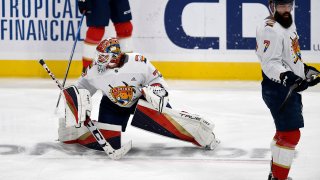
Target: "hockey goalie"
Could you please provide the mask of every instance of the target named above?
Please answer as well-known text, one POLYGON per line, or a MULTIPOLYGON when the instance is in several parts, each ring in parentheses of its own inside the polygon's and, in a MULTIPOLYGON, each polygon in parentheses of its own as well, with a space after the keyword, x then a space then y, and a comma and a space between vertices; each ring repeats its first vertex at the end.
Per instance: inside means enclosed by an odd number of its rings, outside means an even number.
POLYGON ((133 115, 131 123, 135 127, 161 135, 192 143, 197 146, 207 149, 212 150, 218 145, 219 141, 217 140, 213 131, 214 127, 213 122, 198 115, 182 111, 178 111, 171 107, 169 103, 169 94, 167 90, 167 84, 158 70, 143 56, 137 53, 122 53, 120 47, 118 40, 114 38, 109 38, 100 42, 96 49, 96 54, 93 62, 79 80, 72 86, 66 88, 62 91, 65 101, 65 118, 60 118, 59 133, 59 140, 64 143, 78 143, 87 147, 98 150, 102 149, 94 136, 83 124, 86 123, 86 117, 90 115, 92 107, 91 97, 97 90, 101 91, 103 95, 100 103, 98 119, 94 124, 99 130, 109 144, 115 149, 121 148, 121 133, 125 131, 130 116, 133 115), (71 124, 65 122, 73 122, 71 124))

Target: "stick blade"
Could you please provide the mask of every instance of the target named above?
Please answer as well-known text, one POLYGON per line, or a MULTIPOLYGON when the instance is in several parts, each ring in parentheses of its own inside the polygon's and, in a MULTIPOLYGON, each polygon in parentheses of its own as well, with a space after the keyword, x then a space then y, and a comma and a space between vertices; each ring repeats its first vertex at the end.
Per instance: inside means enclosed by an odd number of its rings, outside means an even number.
MULTIPOLYGON (((131 139, 128 143, 124 144, 121 148, 116 150, 112 153, 108 153, 108 156, 113 160, 118 160, 122 158, 124 156, 131 150, 132 146, 132 141, 131 139)), ((106 149, 105 151, 107 152, 106 149)))

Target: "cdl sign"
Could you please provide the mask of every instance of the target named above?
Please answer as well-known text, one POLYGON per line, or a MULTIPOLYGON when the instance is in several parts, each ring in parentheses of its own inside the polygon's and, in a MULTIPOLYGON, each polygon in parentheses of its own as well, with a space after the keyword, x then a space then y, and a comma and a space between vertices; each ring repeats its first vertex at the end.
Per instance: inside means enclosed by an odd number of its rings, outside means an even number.
MULTIPOLYGON (((256 45, 255 40, 255 27, 257 22, 261 23, 261 22, 268 14, 268 0, 224 0, 169 0, 165 8, 164 19, 165 29, 168 37, 176 46, 187 49, 221 49, 222 44, 226 50, 248 50, 255 49, 256 45), (207 26, 203 26, 205 33, 198 33, 198 35, 193 35, 187 32, 187 29, 195 29, 199 28, 199 21, 207 26), (196 10, 198 5, 207 6, 206 10, 200 9, 204 12, 195 12, 190 9, 196 10), (207 20, 207 24, 203 19, 208 18, 209 14, 214 14, 213 21, 207 20), (219 32, 223 30, 224 34, 208 35, 209 34, 215 34, 212 32, 219 32), (184 20, 184 16, 189 16, 188 20, 184 20), (245 31, 252 31, 249 34, 245 31), (205 14, 202 19, 201 14, 205 14), (261 14, 265 15, 263 17, 259 16, 261 14)), ((311 43, 311 0, 295 0, 295 5, 293 13, 298 33, 300 37, 300 45, 302 50, 312 50, 311 43)), ((317 44, 313 44, 314 47, 316 51, 317 44)), ((319 21, 313 21, 318 23, 317 26, 319 26, 319 21)))

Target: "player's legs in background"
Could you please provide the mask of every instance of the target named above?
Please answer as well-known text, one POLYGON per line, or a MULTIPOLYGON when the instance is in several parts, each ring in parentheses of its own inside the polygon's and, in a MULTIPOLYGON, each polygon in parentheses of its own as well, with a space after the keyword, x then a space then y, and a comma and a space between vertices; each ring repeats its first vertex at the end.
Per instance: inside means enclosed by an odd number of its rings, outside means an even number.
POLYGON ((83 69, 82 72, 84 73, 86 69, 92 62, 94 56, 96 46, 98 45, 101 40, 103 36, 105 31, 105 27, 104 26, 102 27, 89 27, 87 31, 85 40, 84 41, 82 56, 83 69))
POLYGON ((86 36, 84 42, 82 58, 83 66, 83 72, 84 72, 86 68, 90 65, 94 56, 95 49, 98 44, 102 39, 104 35, 105 30, 105 26, 108 26, 110 17, 110 15, 109 0, 92 0, 92 11, 91 13, 86 15, 86 21, 88 28, 86 34, 86 36))
POLYGON ((114 25, 117 36, 118 39, 122 50, 122 52, 133 52, 132 37, 131 39, 133 28, 133 26, 131 22, 132 18, 130 6, 128 0, 110 0, 110 13, 111 19, 114 25))

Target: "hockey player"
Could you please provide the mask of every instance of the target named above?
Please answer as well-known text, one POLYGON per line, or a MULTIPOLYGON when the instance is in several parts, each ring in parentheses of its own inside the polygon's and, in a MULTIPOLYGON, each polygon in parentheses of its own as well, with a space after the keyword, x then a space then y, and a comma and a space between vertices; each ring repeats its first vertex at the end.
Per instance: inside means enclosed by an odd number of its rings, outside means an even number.
POLYGON ((185 112, 176 112, 169 108, 168 99, 167 85, 159 71, 143 56, 137 53, 122 53, 120 47, 118 40, 114 38, 109 38, 100 42, 96 49, 96 54, 93 62, 75 85, 65 89, 70 96, 65 95, 66 109, 66 117, 67 121, 73 119, 77 122, 76 126, 65 127, 64 119, 61 119, 59 131, 59 140, 66 143, 79 143, 88 147, 96 149, 100 149, 95 140, 81 124, 87 112, 91 113, 91 103, 90 98, 97 90, 101 90, 103 94, 100 104, 98 121, 96 125, 113 148, 117 149, 121 147, 121 132, 125 132, 130 115, 136 112, 132 120, 132 125, 140 128, 166 136, 190 142, 204 148, 210 149, 214 149, 218 143, 213 133, 213 124, 208 120, 196 115, 185 112), (74 109, 74 102, 69 99, 81 99, 85 102, 78 101, 74 109), (78 95, 81 98, 73 98, 78 95), (145 99, 145 101, 138 99, 145 99))
POLYGON ((132 41, 131 37, 133 28, 131 21, 132 19, 130 7, 128 0, 78 0, 78 6, 81 13, 85 13, 86 17, 86 22, 88 27, 85 38, 83 48, 82 60, 83 64, 83 72, 91 63, 94 55, 95 49, 98 44, 102 39, 104 35, 105 31, 105 26, 109 26, 109 20, 111 19, 115 28, 116 34, 120 44, 121 44, 123 52, 132 52, 132 41))
POLYGON ((275 123, 276 131, 271 144, 272 161, 271 162, 271 171, 268 180, 281 180, 290 179, 288 175, 294 156, 295 148, 299 141, 300 137, 300 128, 304 127, 304 121, 302 113, 302 104, 300 92, 306 90, 309 86, 313 86, 320 83, 319 72, 316 68, 307 65, 303 63, 298 39, 299 39, 291 13, 294 6, 293 0, 269 0, 269 7, 271 16, 267 17, 262 24, 257 27, 256 36, 257 47, 256 54, 261 62, 262 74, 263 78, 262 83, 262 96, 265 103, 270 110, 275 123), (288 93, 290 88, 294 89, 285 106, 281 110, 280 107, 288 93))

